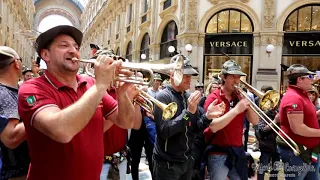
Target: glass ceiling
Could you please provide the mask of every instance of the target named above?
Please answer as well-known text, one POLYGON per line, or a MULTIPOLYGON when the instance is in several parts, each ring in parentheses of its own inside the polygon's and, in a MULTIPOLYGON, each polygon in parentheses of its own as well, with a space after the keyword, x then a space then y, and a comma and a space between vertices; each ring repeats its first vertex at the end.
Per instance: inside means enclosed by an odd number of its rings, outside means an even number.
MULTIPOLYGON (((81 11, 83 11, 89 0, 68 0, 70 1, 76 5, 81 11)), ((39 2, 43 0, 33 0, 33 1, 35 5, 39 2)), ((62 1, 64 0, 56 0, 57 2, 62 1)))

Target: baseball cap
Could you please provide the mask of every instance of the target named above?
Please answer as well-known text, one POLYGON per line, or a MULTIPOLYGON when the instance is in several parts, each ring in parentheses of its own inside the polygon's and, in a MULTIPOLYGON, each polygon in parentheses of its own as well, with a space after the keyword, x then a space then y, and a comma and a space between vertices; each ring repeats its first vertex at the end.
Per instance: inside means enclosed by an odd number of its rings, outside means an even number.
POLYGON ((97 50, 101 49, 98 45, 94 44, 90 44, 90 48, 93 49, 97 49, 97 50))
POLYGON ((221 69, 222 74, 230 74, 234 75, 247 76, 247 74, 245 74, 245 73, 241 71, 241 67, 233 60, 229 60, 227 61, 223 64, 222 71, 221 69))
POLYGON ((156 73, 155 72, 154 77, 153 79, 162 81, 161 76, 160 74, 156 73))
POLYGON ((72 26, 66 25, 59 25, 61 26, 56 26, 40 34, 36 40, 35 46, 38 54, 41 58, 41 50, 45 48, 55 37, 61 34, 65 34, 71 36, 75 41, 78 45, 80 48, 83 36, 82 32, 78 29, 72 26))
POLYGON ((0 68, 6 67, 8 65, 12 62, 12 58, 18 59, 20 58, 18 54, 11 48, 7 46, 0 46, 0 68))
POLYGON ((287 70, 287 75, 288 79, 295 79, 302 76, 309 75, 315 75, 316 73, 310 71, 304 66, 300 64, 294 64, 290 66, 287 70))
POLYGON ((188 75, 197 76, 199 74, 197 70, 193 68, 190 61, 186 56, 179 54, 176 55, 172 57, 170 62, 173 63, 174 63, 179 59, 177 58, 181 58, 182 57, 184 61, 183 67, 182 70, 183 74, 188 75))

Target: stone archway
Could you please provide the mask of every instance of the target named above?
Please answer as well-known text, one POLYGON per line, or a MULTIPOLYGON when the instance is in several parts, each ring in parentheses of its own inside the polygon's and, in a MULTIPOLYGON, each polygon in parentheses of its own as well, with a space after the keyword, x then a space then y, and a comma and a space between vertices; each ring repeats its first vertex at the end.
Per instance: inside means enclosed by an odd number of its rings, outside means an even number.
POLYGON ((50 15, 60 15, 68 19, 75 27, 80 28, 80 24, 79 17, 68 8, 66 7, 54 5, 50 5, 37 11, 35 18, 34 24, 34 28, 37 29, 41 21, 46 17, 50 15))

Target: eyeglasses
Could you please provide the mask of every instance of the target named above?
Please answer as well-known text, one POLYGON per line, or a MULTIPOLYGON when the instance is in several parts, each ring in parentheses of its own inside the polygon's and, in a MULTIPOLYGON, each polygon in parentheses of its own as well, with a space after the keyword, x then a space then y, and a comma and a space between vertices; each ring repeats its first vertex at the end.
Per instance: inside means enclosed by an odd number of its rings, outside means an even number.
POLYGON ((313 75, 309 74, 311 75, 301 76, 301 78, 304 78, 313 79, 313 75))

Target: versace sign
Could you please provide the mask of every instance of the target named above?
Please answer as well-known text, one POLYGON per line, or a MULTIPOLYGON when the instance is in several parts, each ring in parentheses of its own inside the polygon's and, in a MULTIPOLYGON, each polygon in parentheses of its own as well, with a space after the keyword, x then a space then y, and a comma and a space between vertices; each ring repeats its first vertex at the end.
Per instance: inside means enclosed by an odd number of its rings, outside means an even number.
POLYGON ((253 39, 252 38, 252 34, 233 34, 229 33, 231 34, 224 34, 206 35, 205 40, 205 55, 221 54, 223 52, 227 54, 239 55, 244 54, 249 55, 247 54, 252 54, 252 43, 253 39))
POLYGON ((284 35, 283 54, 284 55, 304 54, 305 55, 316 54, 320 54, 319 47, 320 49, 320 33, 285 33, 284 35))

